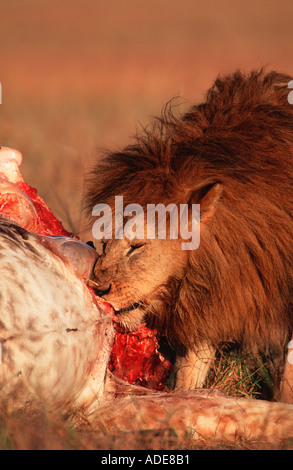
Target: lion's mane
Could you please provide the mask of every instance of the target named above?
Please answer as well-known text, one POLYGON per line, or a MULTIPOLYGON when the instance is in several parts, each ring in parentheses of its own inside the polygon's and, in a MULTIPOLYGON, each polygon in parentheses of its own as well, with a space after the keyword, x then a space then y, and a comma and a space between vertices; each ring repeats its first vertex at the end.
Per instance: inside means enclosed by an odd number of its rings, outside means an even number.
POLYGON ((148 203, 198 203, 206 192, 216 183, 221 183, 223 191, 212 218, 202 232, 199 249, 189 252, 185 273, 179 284, 171 281, 164 308, 150 319, 150 324, 177 343, 183 350, 205 340, 217 347, 220 343, 231 341, 245 344, 254 351, 282 350, 293 331, 292 299, 293 295, 293 107, 288 101, 288 84, 290 76, 274 72, 255 71, 246 76, 240 72, 217 79, 201 104, 194 106, 180 118, 175 118, 169 105, 153 126, 135 137, 133 144, 120 151, 109 153, 92 169, 87 178, 85 200, 88 215, 95 204, 103 202, 113 206, 114 195, 123 195, 125 204, 137 203, 143 206, 148 203))

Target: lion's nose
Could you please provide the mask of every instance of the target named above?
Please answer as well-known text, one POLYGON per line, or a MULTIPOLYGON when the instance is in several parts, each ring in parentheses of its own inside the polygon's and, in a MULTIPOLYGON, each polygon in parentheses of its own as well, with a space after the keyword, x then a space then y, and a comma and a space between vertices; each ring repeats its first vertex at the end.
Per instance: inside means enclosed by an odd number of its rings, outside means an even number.
POLYGON ((111 288, 111 283, 106 289, 104 286, 101 288, 96 288, 94 289, 96 294, 100 297, 104 297, 110 292, 111 288))

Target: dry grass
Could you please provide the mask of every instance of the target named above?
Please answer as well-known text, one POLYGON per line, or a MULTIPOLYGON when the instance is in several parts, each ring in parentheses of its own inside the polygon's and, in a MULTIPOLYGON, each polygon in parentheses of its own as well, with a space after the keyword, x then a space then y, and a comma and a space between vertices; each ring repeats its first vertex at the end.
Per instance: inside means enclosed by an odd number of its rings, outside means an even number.
POLYGON ((206 381, 205 387, 210 388, 218 389, 230 396, 241 397, 249 397, 259 399, 271 397, 274 393, 274 385, 269 373, 269 363, 260 358, 256 358, 250 355, 244 354, 236 350, 226 353, 220 350, 211 368, 206 381))

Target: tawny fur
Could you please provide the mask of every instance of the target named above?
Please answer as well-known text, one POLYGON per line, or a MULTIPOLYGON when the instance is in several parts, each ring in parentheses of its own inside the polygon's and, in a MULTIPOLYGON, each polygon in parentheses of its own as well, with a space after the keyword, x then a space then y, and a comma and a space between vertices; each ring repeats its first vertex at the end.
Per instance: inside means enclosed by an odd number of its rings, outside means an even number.
MULTIPOLYGON (((156 315, 146 312, 148 322, 175 343, 183 354, 204 342, 216 348, 223 342, 232 341, 242 344, 254 351, 282 353, 292 335, 293 325, 292 299, 293 293, 293 106, 288 103, 288 84, 290 76, 274 72, 266 73, 260 71, 245 75, 238 72, 230 76, 219 78, 208 92, 203 103, 193 107, 182 118, 175 118, 169 109, 150 129, 137 136, 133 144, 118 152, 110 153, 92 169, 87 181, 85 198, 88 216, 96 203, 106 203, 113 207, 114 196, 123 195, 125 204, 136 203, 144 206, 148 203, 202 203, 201 241, 198 249, 188 252, 184 272, 175 279, 164 279, 166 301, 161 303, 156 315), (212 194, 213 188, 222 188, 217 194, 212 194), (209 216, 204 220, 205 205, 209 216)), ((124 283, 115 269, 117 278, 111 282, 124 283)), ((145 274, 155 267, 145 264, 145 274)), ((179 248, 176 257, 187 256, 179 248)), ((132 262, 133 279, 137 274, 132 262)))

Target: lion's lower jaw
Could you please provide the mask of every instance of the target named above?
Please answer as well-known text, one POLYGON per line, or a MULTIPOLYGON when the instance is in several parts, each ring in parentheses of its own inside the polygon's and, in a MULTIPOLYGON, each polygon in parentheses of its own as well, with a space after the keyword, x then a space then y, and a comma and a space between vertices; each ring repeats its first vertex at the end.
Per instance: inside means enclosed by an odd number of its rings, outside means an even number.
POLYGON ((122 313, 117 315, 117 319, 120 325, 121 326, 125 329, 132 331, 136 329, 143 323, 144 323, 145 317, 145 311, 141 308, 137 308, 137 309, 127 312, 122 313))

